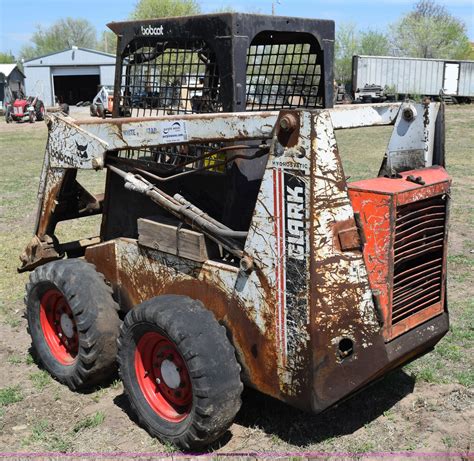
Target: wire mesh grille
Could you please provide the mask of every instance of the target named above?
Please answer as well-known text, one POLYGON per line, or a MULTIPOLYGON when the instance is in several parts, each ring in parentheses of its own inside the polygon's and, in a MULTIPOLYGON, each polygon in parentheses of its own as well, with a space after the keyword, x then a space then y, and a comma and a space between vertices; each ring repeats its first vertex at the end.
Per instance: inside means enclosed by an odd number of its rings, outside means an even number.
POLYGON ((218 173, 224 172, 223 162, 225 161, 225 154, 220 151, 224 146, 224 143, 208 143, 204 144, 187 144, 138 149, 129 149, 118 151, 117 157, 137 167, 155 170, 164 173, 175 173, 180 171, 193 170, 205 170, 218 173))
POLYGON ((311 108, 321 106, 322 102, 319 89, 321 78, 321 67, 318 60, 318 54, 309 43, 281 43, 279 44, 252 44, 249 48, 247 55, 247 79, 246 84, 247 110, 271 110, 285 107, 290 108, 300 107, 305 108, 311 108))
POLYGON ((443 272, 443 260, 446 218, 446 202, 445 197, 435 197, 425 200, 400 206, 397 211, 394 248, 394 279, 392 307, 392 321, 393 325, 418 312, 436 303, 440 303, 443 272))
POLYGON ((136 116, 218 112, 222 110, 219 100, 219 90, 220 86, 218 68, 214 54, 210 50, 203 41, 189 43, 185 42, 175 43, 170 42, 158 43, 150 41, 149 43, 141 44, 124 59, 125 69, 122 75, 121 90, 121 107, 124 116, 136 116))

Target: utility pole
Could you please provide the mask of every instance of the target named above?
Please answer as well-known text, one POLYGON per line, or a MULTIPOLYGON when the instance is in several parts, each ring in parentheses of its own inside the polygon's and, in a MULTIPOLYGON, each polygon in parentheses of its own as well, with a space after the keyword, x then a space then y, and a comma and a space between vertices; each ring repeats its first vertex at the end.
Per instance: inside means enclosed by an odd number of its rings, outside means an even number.
POLYGON ((277 1, 272 1, 272 15, 275 16, 276 12, 275 4, 280 4, 280 0, 275 0, 277 1))

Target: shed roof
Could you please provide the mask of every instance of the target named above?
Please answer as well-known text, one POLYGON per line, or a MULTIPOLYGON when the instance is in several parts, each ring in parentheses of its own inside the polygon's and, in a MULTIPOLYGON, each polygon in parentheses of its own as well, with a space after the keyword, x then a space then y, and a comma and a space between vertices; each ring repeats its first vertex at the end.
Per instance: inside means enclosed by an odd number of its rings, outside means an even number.
POLYGON ((3 74, 8 78, 13 71, 14 71, 16 67, 19 73, 20 72, 23 77, 25 77, 24 73, 18 68, 17 64, 13 63, 14 64, 0 64, 0 73, 3 74))
POLYGON ((31 66, 42 66, 55 65, 58 63, 54 62, 54 58, 66 58, 66 53, 70 52, 77 51, 82 55, 95 55, 98 61, 101 61, 105 64, 114 64, 116 56, 112 54, 96 50, 79 47, 72 47, 66 49, 36 57, 25 61, 24 64, 26 67, 31 66))

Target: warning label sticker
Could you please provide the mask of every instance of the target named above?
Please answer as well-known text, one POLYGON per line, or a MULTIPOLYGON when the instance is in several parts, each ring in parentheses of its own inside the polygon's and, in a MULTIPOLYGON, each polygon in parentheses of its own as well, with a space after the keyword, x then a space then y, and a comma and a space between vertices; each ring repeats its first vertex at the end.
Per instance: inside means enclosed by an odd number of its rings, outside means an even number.
POLYGON ((164 142, 187 142, 188 138, 186 126, 186 122, 182 121, 172 121, 168 122, 164 122, 160 123, 161 137, 164 142))

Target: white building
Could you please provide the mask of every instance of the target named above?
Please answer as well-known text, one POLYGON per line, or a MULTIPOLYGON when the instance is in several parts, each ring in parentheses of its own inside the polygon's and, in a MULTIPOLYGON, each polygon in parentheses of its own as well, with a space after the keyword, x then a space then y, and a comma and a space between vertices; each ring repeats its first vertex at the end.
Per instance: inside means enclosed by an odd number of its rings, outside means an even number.
POLYGON ((18 68, 16 64, 0 64, 0 108, 5 107, 6 104, 11 102, 22 95, 21 94, 24 90, 24 84, 25 76, 18 68))
POLYGON ((55 104, 55 97, 60 102, 72 105, 80 101, 92 101, 101 85, 114 85, 115 61, 115 55, 83 48, 74 47, 70 49, 35 58, 24 62, 26 95, 38 95, 44 102, 47 107, 55 104))

